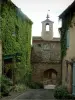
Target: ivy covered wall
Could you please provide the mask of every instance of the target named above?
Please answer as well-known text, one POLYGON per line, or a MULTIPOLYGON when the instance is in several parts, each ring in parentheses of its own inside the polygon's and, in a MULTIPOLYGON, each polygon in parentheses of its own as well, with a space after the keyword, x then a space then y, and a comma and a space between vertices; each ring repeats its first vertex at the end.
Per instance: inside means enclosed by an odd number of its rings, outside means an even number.
POLYGON ((71 28, 71 22, 74 15, 74 13, 72 12, 68 12, 70 13, 64 14, 66 15, 59 19, 62 19, 62 23, 61 34, 61 59, 64 59, 62 58, 66 55, 67 45, 67 32, 69 28, 70 26, 71 28))
POLYGON ((4 2, 2 2, 0 6, 1 8, 1 17, 0 15, 1 28, 0 26, 1 30, 0 39, 2 40, 2 44, 3 56, 8 55, 12 55, 21 54, 21 56, 18 56, 18 60, 19 58, 20 62, 14 62, 16 63, 15 65, 17 66, 12 66, 17 68, 15 68, 16 70, 15 75, 16 73, 21 81, 25 76, 29 75, 27 74, 30 74, 31 69, 30 65, 30 61, 31 47, 31 36, 32 22, 27 16, 23 14, 21 10, 17 7, 9 0, 4 0, 4 2), (6 1, 8 2, 5 2, 6 1))

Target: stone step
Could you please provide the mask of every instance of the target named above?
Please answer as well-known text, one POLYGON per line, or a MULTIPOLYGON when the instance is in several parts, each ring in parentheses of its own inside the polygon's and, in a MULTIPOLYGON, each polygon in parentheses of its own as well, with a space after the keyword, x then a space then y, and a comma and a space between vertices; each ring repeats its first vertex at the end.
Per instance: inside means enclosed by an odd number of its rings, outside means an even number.
POLYGON ((44 89, 54 89, 56 85, 44 85, 44 89))

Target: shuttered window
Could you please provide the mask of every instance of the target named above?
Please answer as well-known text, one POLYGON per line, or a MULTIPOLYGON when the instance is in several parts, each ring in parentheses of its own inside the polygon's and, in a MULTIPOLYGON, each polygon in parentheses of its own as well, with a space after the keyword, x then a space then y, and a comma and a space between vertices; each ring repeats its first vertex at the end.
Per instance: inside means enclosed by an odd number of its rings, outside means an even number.
POLYGON ((66 43, 67 48, 69 48, 70 38, 70 33, 68 29, 67 31, 67 45, 66 43))

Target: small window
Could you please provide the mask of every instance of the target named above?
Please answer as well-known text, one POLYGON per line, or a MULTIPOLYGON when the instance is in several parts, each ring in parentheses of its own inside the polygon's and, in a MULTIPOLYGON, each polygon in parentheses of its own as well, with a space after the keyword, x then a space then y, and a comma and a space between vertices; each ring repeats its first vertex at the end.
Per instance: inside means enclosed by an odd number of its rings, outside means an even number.
POLYGON ((11 35, 16 37, 16 41, 18 41, 18 33, 19 29, 17 25, 15 25, 15 32, 12 32, 14 33, 11 35))
POLYGON ((46 31, 49 31, 49 23, 47 23, 46 26, 46 31))
POLYGON ((41 44, 38 44, 39 47, 41 47, 41 44))
POLYGON ((12 36, 16 36, 16 33, 14 32, 13 31, 12 36))

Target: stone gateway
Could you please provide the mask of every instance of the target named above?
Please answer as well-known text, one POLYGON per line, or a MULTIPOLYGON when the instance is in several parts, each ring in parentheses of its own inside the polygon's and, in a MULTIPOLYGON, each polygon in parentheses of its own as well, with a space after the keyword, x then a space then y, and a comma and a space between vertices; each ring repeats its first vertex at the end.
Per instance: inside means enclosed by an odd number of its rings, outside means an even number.
POLYGON ((32 80, 35 82, 39 82, 44 84, 45 85, 51 84, 55 85, 59 83, 61 80, 61 58, 60 60, 61 55, 59 54, 61 54, 60 49, 60 38, 53 38, 53 22, 49 20, 49 16, 47 14, 47 18, 46 20, 42 22, 42 32, 41 37, 38 37, 36 36, 32 38, 32 46, 31 57, 32 73, 32 80), (49 27, 48 31, 47 29, 46 31, 46 27, 49 27))

